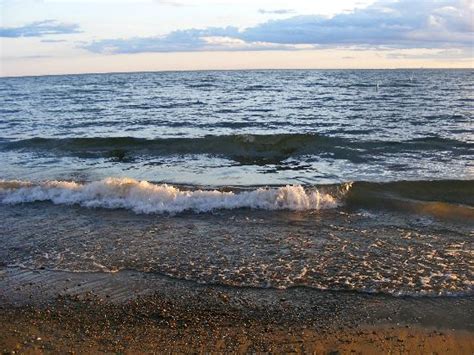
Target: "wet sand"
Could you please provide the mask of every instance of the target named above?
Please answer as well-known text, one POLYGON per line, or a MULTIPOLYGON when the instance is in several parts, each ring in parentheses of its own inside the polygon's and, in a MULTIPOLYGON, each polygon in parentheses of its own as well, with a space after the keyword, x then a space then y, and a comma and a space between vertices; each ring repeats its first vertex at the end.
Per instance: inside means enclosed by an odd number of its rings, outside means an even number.
POLYGON ((320 291, 303 287, 290 288, 285 290, 227 287, 199 284, 158 275, 126 271, 115 273, 76 273, 3 267, 0 271, 0 350, 9 353, 122 352, 131 353, 176 351, 181 352, 233 351, 242 352, 264 351, 283 352, 342 353, 437 353, 472 354, 474 350, 474 300, 470 297, 398 297, 350 292, 320 291))

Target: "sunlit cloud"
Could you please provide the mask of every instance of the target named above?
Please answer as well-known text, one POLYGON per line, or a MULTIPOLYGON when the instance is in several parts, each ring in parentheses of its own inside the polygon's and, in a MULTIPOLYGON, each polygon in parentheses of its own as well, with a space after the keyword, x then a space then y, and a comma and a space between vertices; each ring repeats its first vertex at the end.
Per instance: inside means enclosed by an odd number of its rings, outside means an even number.
POLYGON ((280 44, 265 42, 247 42, 241 39, 229 37, 215 36, 208 37, 203 37, 201 38, 205 43, 201 50, 208 51, 218 50, 231 51, 237 51, 260 50, 293 50, 314 49, 314 45, 300 45, 284 44, 280 44))

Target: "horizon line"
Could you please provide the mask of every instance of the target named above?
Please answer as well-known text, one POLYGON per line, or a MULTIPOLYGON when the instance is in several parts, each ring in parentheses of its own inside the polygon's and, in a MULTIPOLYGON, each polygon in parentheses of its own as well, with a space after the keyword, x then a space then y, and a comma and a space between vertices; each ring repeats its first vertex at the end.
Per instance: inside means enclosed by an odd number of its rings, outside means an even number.
POLYGON ((155 73, 171 73, 175 72, 179 73, 188 72, 220 72, 241 71, 239 72, 248 71, 339 71, 337 70, 344 71, 373 71, 377 70, 384 71, 409 70, 474 70, 474 67, 457 68, 429 67, 400 67, 398 68, 259 68, 237 69, 172 69, 133 71, 120 71, 100 72, 102 71, 95 72, 73 73, 48 74, 26 75, 0 75, 0 79, 15 78, 41 77, 60 76, 100 75, 123 74, 155 73))

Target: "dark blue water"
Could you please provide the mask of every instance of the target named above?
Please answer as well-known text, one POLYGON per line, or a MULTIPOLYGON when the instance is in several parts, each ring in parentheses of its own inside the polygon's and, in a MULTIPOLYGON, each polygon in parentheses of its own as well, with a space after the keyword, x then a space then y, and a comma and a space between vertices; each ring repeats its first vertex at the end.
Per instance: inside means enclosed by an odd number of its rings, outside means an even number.
POLYGON ((338 71, 236 71, 145 73, 55 76, 0 79, 0 179, 66 179, 92 181, 111 176, 189 184, 218 185, 315 184, 365 180, 375 181, 446 179, 472 179, 474 75, 470 70, 342 70, 338 71))

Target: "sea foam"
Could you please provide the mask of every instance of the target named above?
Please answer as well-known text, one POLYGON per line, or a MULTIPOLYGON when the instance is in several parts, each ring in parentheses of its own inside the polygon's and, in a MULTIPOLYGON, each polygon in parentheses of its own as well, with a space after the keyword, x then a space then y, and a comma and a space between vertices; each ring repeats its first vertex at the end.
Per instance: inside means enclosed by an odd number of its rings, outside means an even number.
POLYGON ((99 181, 84 183, 61 181, 49 181, 38 183, 23 181, 10 181, 0 180, 0 201, 4 204, 15 204, 40 201, 50 201, 56 204, 62 204, 71 205, 76 204, 86 207, 107 208, 111 209, 122 208, 131 210, 137 213, 177 213, 185 211, 206 212, 219 209, 229 209, 246 208, 270 210, 292 210, 296 211, 324 209, 337 207, 340 203, 337 197, 314 188, 306 189, 300 185, 288 185, 276 188, 258 188, 253 190, 240 192, 212 190, 187 190, 166 184, 158 184, 127 178, 107 178, 99 181))

